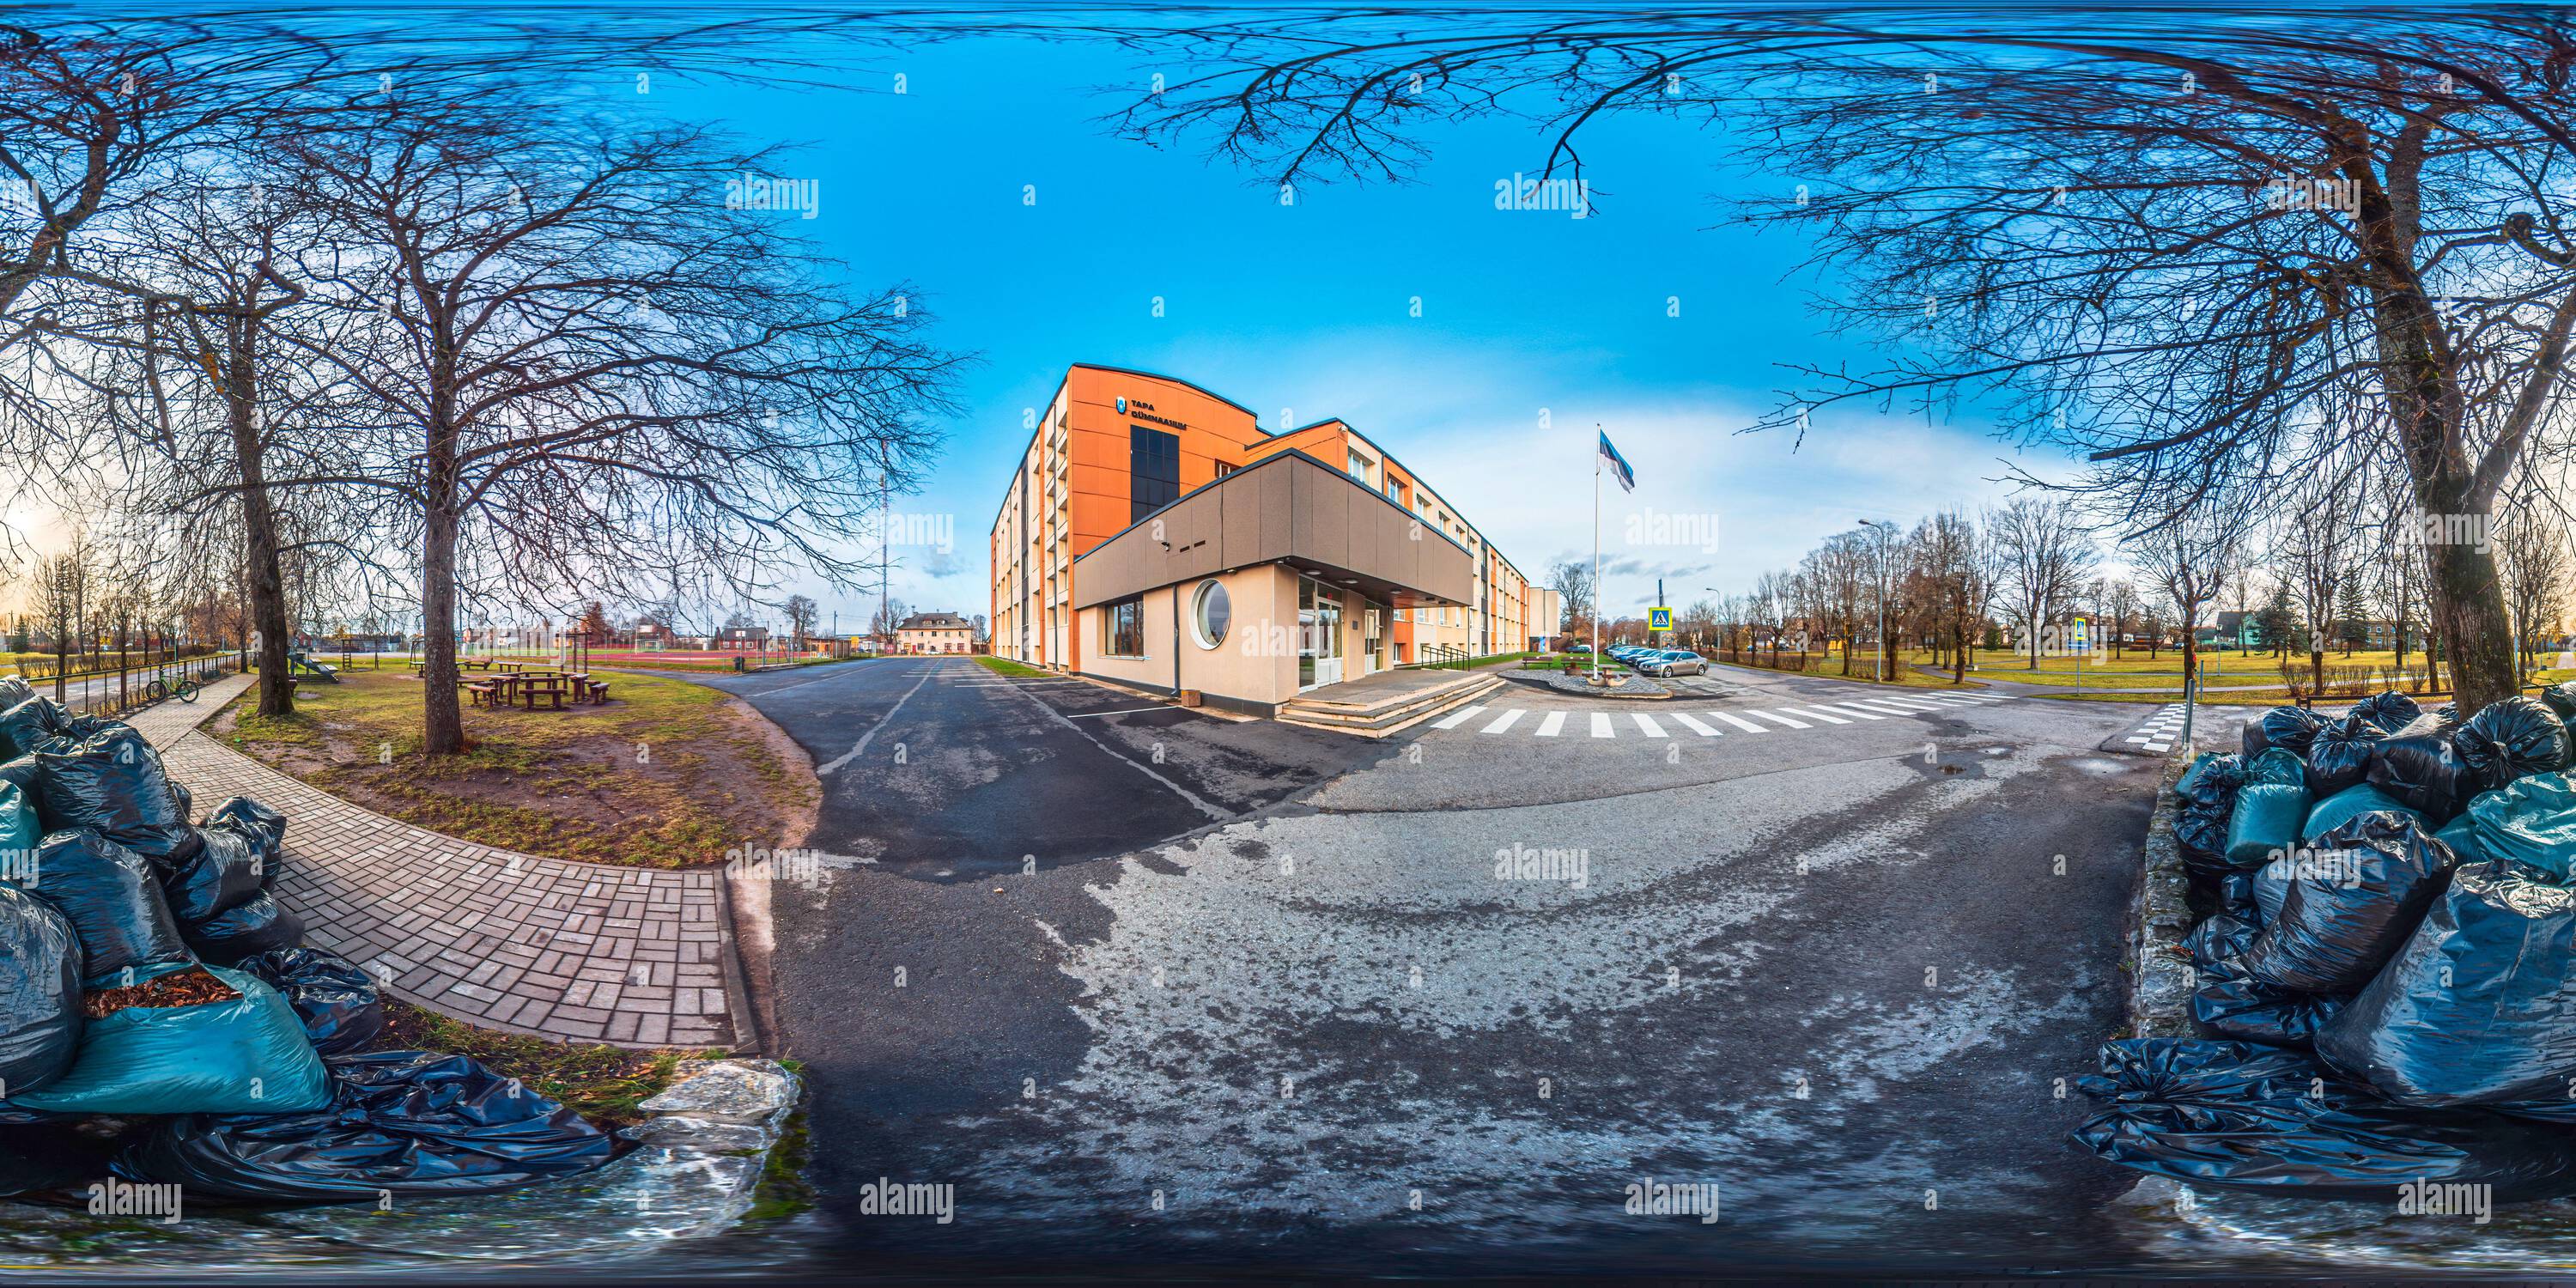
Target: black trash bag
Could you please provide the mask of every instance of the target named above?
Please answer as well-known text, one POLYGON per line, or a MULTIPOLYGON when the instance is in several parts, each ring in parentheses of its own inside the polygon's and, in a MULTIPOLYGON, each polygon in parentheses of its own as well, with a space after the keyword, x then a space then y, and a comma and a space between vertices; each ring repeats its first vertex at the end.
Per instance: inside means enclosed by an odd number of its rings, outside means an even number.
POLYGON ((2361 716, 2384 733, 2392 732, 2405 726, 2421 714, 2421 708, 2413 699, 2404 694, 2391 690, 2364 699, 2353 707, 2351 714, 2361 716))
POLYGON ((2241 869, 2232 869, 2218 881, 2218 913, 2235 918, 2258 930, 2263 923, 2260 903, 2255 892, 2255 874, 2241 869))
POLYGON ((2305 1046, 2312 1042, 2317 1028, 2349 999, 2343 995, 2313 995, 2268 987, 2248 977, 2240 957, 2258 937, 2257 927, 2243 916, 2222 912, 2205 919, 2184 939, 2184 947, 2191 953, 2200 978, 2192 1003, 2193 1018, 2201 1025, 2223 1037, 2283 1046, 2305 1046))
POLYGON ((272 950, 244 959, 238 966, 275 986, 296 1010, 315 1049, 326 1057, 355 1054, 365 1049, 382 1031, 388 1019, 376 983, 358 966, 335 954, 319 949, 299 947, 272 950))
POLYGON ((15 759, 56 743, 67 717, 62 708, 49 698, 33 697, 20 702, 0 712, 0 759, 15 759))
POLYGON ((339 1082, 334 1105, 323 1111, 297 1114, 185 1115, 165 1119, 115 1159, 113 1173, 126 1180, 184 1184, 189 1193, 236 1200, 304 1203, 377 1202, 381 1196, 453 1196, 491 1193, 591 1171, 612 1159, 614 1140, 571 1110, 512 1079, 501 1078, 468 1057, 392 1050, 336 1059, 329 1063, 339 1082))
POLYGON ((2242 958, 2231 956, 2204 970, 2191 1004, 2194 1020, 2224 1038, 2288 1047, 2310 1047, 2318 1030, 2349 1002, 2350 994, 2314 994, 2274 988, 2258 983, 2245 973, 2242 958))
POLYGON ((2447 740, 2457 731, 2458 723, 2454 707, 2447 705, 2441 708, 2421 713, 2418 717, 2390 733, 2390 738, 2437 737, 2447 740))
POLYGON ((2387 732, 2358 711, 2317 730, 2306 754, 2305 783, 2312 799, 2318 802, 2366 782, 2370 747, 2387 736, 2387 732))
POLYGON ((2539 695, 2541 701, 2564 721, 2576 720, 2576 681, 2566 681, 2543 689, 2539 695))
POLYGON ((188 790, 174 780, 170 784, 170 790, 179 816, 183 821, 193 817, 193 796, 188 790))
POLYGON ((2102 1074, 2079 1079, 2078 1087, 2111 1106, 2074 1130, 2072 1142, 2108 1161, 2193 1184, 2226 1186, 2310 1198, 2390 1202, 2406 1184, 2486 1184, 2497 1201, 2524 1201, 2576 1194, 2576 1138, 2481 1110, 2423 1110, 2383 1104, 2333 1076, 2309 1054, 2233 1041, 2120 1038, 2101 1050, 2102 1074))
POLYGON ((2327 718, 2305 708, 2286 706, 2271 709, 2258 721, 2246 723, 2242 736, 2242 756, 2250 762, 2267 749, 2280 747, 2304 758, 2317 731, 2328 723, 2327 718))
POLYGON ((206 963, 231 967, 248 957, 274 950, 298 947, 306 930, 299 916, 281 905, 263 890, 237 906, 202 921, 180 927, 186 944, 206 963))
POLYGON ((12 886, 0 886, 0 1099, 19 1092, 37 1090, 69 1069, 77 1050, 82 1018, 82 955, 72 924, 49 904, 12 886))
POLYGON ((259 846, 251 839, 232 829, 200 829, 200 843, 187 858, 169 866, 161 875, 166 901, 183 930, 240 906, 264 890, 268 865, 259 846))
POLYGON ((2318 1053, 2333 1066, 2397 1103, 2422 1107, 2565 1098, 2576 1069, 2576 912, 2576 892, 2539 871, 2504 859, 2460 866, 2402 950, 2318 1036, 2318 1053))
POLYGON ((234 796, 220 802, 208 815, 204 826, 209 829, 224 828, 236 831, 260 843, 269 875, 273 880, 288 824, 287 816, 247 797, 234 796))
POLYGON ((2194 865, 2221 874, 2230 866, 2224 860, 2227 827, 2246 773, 2244 761, 2233 753, 2203 753, 2175 785, 2180 806, 2175 825, 2176 840, 2188 851, 2196 851, 2209 858, 2206 864, 2194 865))
POLYGON ((2368 783, 2422 815, 2428 825, 2437 828, 2455 817, 2479 791, 2478 776, 2455 754, 2450 740, 2444 736, 2391 736, 2371 745, 2368 783))
POLYGON ((80 742, 36 753, 40 768, 36 781, 35 803, 45 831, 88 827, 146 857, 174 862, 199 841, 172 793, 160 756, 138 732, 119 723, 80 742))
POLYGON ((2271 987, 2311 993, 2349 993, 2364 987, 2405 944, 2442 890, 2458 859, 2449 848, 2404 814, 2384 812, 2363 815, 2274 862, 2286 878, 2278 910, 2243 956, 2245 970, 2254 981, 2271 987))
POLYGON ((2487 705, 2460 727, 2453 740, 2458 759, 2478 775, 2482 790, 2499 789, 2528 774, 2557 772, 2567 766, 2570 745, 2565 725, 2541 700, 2518 695, 2487 705))
POLYGON ((54 907, 71 925, 82 948, 84 979, 104 988, 136 983, 152 967, 194 962, 164 899, 152 862, 90 829, 52 832, 34 850, 35 880, 19 883, 22 889, 54 907))
POLYGON ((12 674, 0 678, 0 711, 5 711, 38 696, 37 691, 29 681, 18 675, 12 674))

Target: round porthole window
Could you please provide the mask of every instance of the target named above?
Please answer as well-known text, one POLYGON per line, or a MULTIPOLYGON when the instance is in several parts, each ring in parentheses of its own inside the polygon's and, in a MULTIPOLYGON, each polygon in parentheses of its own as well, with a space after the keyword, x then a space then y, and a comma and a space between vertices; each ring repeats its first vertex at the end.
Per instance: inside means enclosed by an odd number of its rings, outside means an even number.
POLYGON ((1230 598, 1225 586, 1214 580, 1201 582, 1193 594, 1191 619, 1197 643, 1204 649, 1216 649, 1223 643, 1229 630, 1231 618, 1230 598))

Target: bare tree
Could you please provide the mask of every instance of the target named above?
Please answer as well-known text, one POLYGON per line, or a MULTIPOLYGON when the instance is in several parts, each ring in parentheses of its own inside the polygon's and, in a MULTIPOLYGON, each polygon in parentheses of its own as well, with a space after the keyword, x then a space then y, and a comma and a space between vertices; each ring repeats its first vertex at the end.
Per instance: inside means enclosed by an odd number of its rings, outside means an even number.
POLYGON ((913 489, 938 444, 920 414, 941 408, 953 360, 914 339, 927 317, 902 287, 848 297, 832 265, 795 240, 765 202, 726 201, 726 183, 778 172, 777 157, 692 126, 632 126, 489 96, 462 104, 397 92, 369 127, 298 142, 290 151, 306 200, 339 240, 303 267, 333 309, 368 326, 366 342, 306 351, 366 392, 378 415, 369 472, 293 482, 363 486, 400 505, 416 531, 425 626, 425 748, 435 756, 464 748, 453 645, 460 580, 478 566, 522 595, 583 581, 644 598, 634 578, 678 579, 749 596, 783 566, 810 568, 841 586, 856 575, 835 552, 870 532, 885 494, 913 489))
POLYGON ((2132 540, 2129 546, 2139 559, 2141 569, 2171 607, 2182 637, 2182 663, 2187 688, 2197 674, 2197 629, 2204 611, 2217 603, 2224 590, 2241 573, 2246 516, 2243 508, 2223 501, 2132 540))
POLYGON ((1547 585, 1560 596, 1563 616, 1560 627, 1569 638, 1585 634, 1590 630, 1596 610, 1594 571, 1588 562, 1575 559, 1560 559, 1550 566, 1547 585))
POLYGON ((2538 486, 2526 484, 2516 502, 2501 508, 2501 519, 2493 540, 2514 633, 2517 663, 2527 670, 2537 665, 2538 640, 2554 633, 2565 608, 2570 569, 2568 520, 2557 499, 2538 486))
POLYGON ((795 647, 801 650, 819 622, 819 607, 813 599, 800 593, 789 597, 782 607, 795 647))
POLYGON ((2021 496, 1987 513, 1983 528, 2003 561, 2006 607, 2025 630, 2029 645, 2029 670, 2039 667, 2043 637, 2056 612, 2071 596, 2099 559, 2086 531, 2069 506, 2021 496))
MULTIPOLYGON (((1172 38, 1204 59, 1191 77, 1132 106, 1122 124, 1147 137, 1213 127, 1215 152, 1281 183, 1404 176, 1420 158, 1429 123, 1484 116, 1536 121, 1549 143, 1539 174, 1590 201, 1578 138, 1586 125, 1621 111, 1682 115, 1724 130, 1761 173, 1816 176, 1745 213, 1788 225, 1849 288, 1819 304, 1839 322, 1889 341, 1890 361, 1875 370, 1814 368, 1766 424, 1803 429, 1816 409, 1835 402, 1913 400, 1929 411, 1967 392, 2010 401, 2011 434, 2073 451, 2095 467, 2079 485, 2109 502, 2115 527, 2134 535, 2180 520, 2219 493, 2302 473, 2340 445, 2363 443, 2406 480, 2413 507, 2444 522, 2485 519, 2520 462, 2567 446, 2576 427, 2549 418, 2576 330, 2576 253, 2552 218, 2576 153, 2576 101, 2566 92, 2576 44, 2564 22, 2503 11, 2351 15, 2330 23, 2245 25, 2127 9, 2057 15, 2042 33, 1883 10, 1859 18, 1747 8, 1539 20, 1506 9, 1425 28, 1381 11, 1243 17, 1172 38)), ((2432 614, 2467 711, 2512 694, 2516 680, 2494 561, 2477 543, 2445 542, 2427 551, 2432 614)))
POLYGON ((2355 576, 2361 543, 2357 511, 2365 487, 2347 468, 2320 473, 2295 491, 2284 503, 2291 508, 2281 516, 2281 538, 2275 545, 2284 565, 2285 579, 2309 627, 2307 635, 2312 691, 2322 693, 2325 649, 2348 580, 2355 576))

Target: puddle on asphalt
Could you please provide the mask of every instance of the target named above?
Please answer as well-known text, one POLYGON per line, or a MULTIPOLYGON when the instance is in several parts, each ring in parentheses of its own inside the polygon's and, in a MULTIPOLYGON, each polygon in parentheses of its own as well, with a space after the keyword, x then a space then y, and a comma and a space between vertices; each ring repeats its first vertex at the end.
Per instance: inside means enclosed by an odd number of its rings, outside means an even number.
POLYGON ((2321 1202, 2221 1189, 2200 1190, 2151 1177, 2117 1204, 2144 1266, 2166 1268, 2196 1264, 2242 1270, 2367 1271, 2372 1274, 2462 1272, 2550 1275, 2576 1271, 2576 1200, 2499 1205, 2483 1225, 2471 1217, 2400 1214, 2394 1202, 2321 1202))

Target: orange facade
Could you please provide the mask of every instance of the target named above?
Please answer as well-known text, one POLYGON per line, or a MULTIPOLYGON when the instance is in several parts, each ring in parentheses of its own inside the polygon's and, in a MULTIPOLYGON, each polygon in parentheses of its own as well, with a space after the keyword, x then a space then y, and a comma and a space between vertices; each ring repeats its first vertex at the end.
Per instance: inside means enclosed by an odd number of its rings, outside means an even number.
POLYGON ((1398 611, 1386 625, 1392 664, 1429 660, 1433 655, 1518 651, 1531 635, 1553 633, 1554 624, 1529 621, 1527 580, 1453 508, 1391 455, 1343 421, 1332 419, 1273 435, 1261 429, 1249 408, 1179 380, 1115 367, 1071 366, 1046 410, 1032 416, 1031 437, 1002 500, 991 538, 993 648, 997 655, 1071 671, 1082 670, 1083 643, 1071 597, 1072 561, 1130 526, 1165 489, 1183 495, 1232 470, 1285 451, 1300 451, 1350 475, 1470 551, 1476 566, 1475 602, 1398 611), (1176 479, 1138 480, 1139 429, 1169 434, 1177 451, 1176 479))

